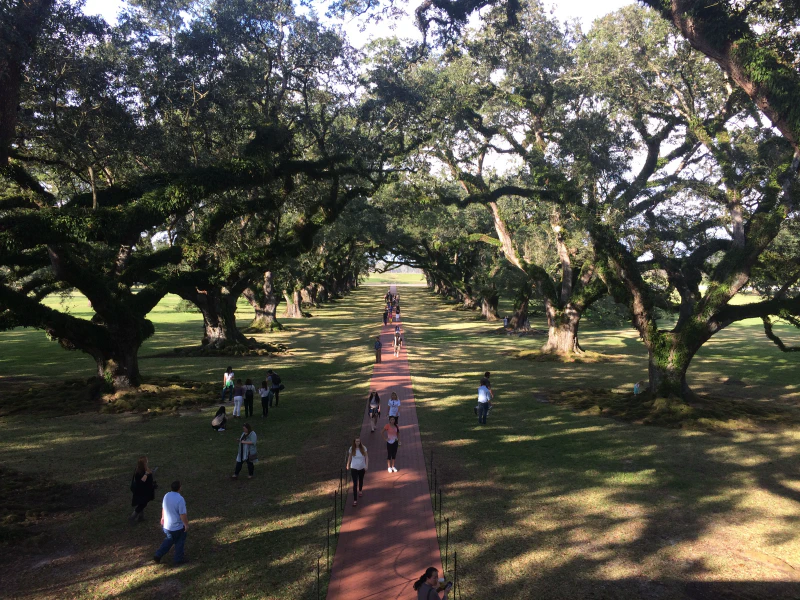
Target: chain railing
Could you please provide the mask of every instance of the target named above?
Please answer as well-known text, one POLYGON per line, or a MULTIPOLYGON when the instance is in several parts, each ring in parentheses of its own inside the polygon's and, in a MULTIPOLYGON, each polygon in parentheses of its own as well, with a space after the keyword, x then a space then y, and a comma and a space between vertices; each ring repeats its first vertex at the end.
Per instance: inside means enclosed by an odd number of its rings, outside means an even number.
POLYGON ((449 517, 443 517, 443 503, 444 493, 439 484, 437 468, 434 467, 434 454, 431 450, 427 467, 427 478, 433 506, 434 521, 441 554, 442 546, 444 546, 443 565, 445 577, 452 574, 452 600, 463 600, 458 575, 458 564, 457 551, 453 550, 452 573, 450 570, 449 558, 451 549, 449 540, 450 530, 449 517))
POLYGON ((340 469, 340 479, 338 487, 333 494, 333 498, 332 509, 329 517, 327 517, 326 538, 324 547, 317 557, 316 574, 316 594, 317 600, 321 600, 322 586, 322 560, 325 559, 325 574, 329 576, 332 568, 332 541, 338 540, 344 509, 344 504, 347 493, 347 487, 349 480, 349 473, 344 469, 340 469))

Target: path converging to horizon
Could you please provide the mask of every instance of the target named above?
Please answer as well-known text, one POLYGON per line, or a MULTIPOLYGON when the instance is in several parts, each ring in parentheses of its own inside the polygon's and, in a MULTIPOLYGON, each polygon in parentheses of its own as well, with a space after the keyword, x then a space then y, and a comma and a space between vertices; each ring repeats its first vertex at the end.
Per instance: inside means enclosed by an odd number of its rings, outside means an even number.
MULTIPOLYGON (((361 438, 369 454, 369 468, 364 479, 364 494, 358 501, 358 506, 352 506, 352 485, 349 489, 326 600, 395 599, 408 599, 416 597, 412 585, 426 568, 433 566, 442 573, 441 557, 436 532, 405 344, 396 358, 391 351, 391 343, 395 322, 381 328, 383 348, 382 362, 374 366, 370 389, 376 389, 381 398, 382 411, 377 430, 372 434, 365 398, 361 438), (397 449, 396 473, 387 472, 386 462, 387 450, 381 432, 388 419, 388 400, 393 390, 401 401, 399 420, 401 446, 397 449)), ((391 285, 392 294, 396 293, 396 286, 391 285)), ((404 305, 401 315, 408 310, 404 305)))

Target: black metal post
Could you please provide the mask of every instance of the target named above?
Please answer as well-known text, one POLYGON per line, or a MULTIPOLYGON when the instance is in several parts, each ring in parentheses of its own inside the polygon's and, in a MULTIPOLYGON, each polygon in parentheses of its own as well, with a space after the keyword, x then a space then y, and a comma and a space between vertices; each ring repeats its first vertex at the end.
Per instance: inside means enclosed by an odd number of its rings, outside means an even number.
POLYGON ((453 582, 454 600, 457 598, 458 582, 457 558, 457 551, 454 551, 454 575, 453 582))
POLYGON ((430 472, 429 489, 431 488, 431 484, 433 475, 433 452, 431 449, 430 462, 430 468, 429 472, 430 472))
POLYGON ((317 600, 320 600, 320 592, 321 594, 320 585, 320 562, 321 556, 322 555, 318 556, 317 565, 317 600))
POLYGON ((445 555, 445 568, 444 566, 445 573, 447 573, 448 567, 449 543, 449 518, 446 518, 445 523, 446 521, 446 532, 445 555))
POLYGON ((334 537, 338 537, 337 529, 338 519, 338 515, 337 511, 338 507, 338 502, 337 491, 335 491, 334 496, 334 537))
POLYGON ((442 520, 442 491, 440 488, 439 490, 439 530, 441 530, 442 520))
MULTIPOLYGON (((340 481, 339 492, 340 498, 344 489, 343 485, 344 469, 340 469, 340 481)), ((343 510, 343 502, 341 506, 343 510)))
POLYGON ((326 570, 330 573, 330 530, 331 518, 329 517, 327 521, 327 528, 326 549, 327 553, 326 564, 326 570))
POLYGON ((436 506, 435 497, 435 490, 436 490, 438 486, 437 481, 437 470, 434 470, 433 476, 434 480, 434 484, 433 488, 434 492, 434 511, 436 506))

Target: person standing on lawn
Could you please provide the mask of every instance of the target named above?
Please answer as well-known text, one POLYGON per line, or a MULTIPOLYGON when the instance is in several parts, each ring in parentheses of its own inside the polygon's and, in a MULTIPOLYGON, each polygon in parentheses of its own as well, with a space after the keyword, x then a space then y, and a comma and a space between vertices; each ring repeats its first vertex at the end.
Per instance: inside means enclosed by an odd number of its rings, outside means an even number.
POLYGON ((400 444, 399 435, 399 428, 397 425, 396 417, 390 415, 388 424, 384 426, 383 432, 383 436, 387 444, 387 472, 398 472, 397 468, 394 466, 398 448, 400 444))
POLYGON ((175 545, 174 564, 182 564, 185 559, 184 554, 185 544, 188 528, 188 521, 186 503, 181 493, 182 489, 180 481, 175 480, 171 485, 171 491, 164 495, 162 502, 161 526, 166 537, 154 555, 153 559, 155 563, 160 563, 162 557, 168 553, 171 547, 175 545))
POLYGON ((380 336, 377 336, 375 342, 374 347, 376 354, 376 363, 381 363, 382 344, 380 340, 380 336))
POLYGON ((371 430, 373 433, 376 429, 381 410, 380 405, 380 398, 376 390, 372 390, 368 399, 368 408, 371 424, 371 430))
POLYGON ((272 394, 271 387, 267 380, 262 381, 261 387, 258 391, 261 399, 262 411, 262 418, 266 418, 268 415, 268 409, 272 399, 272 394))
POLYGON ((387 326, 388 324, 388 315, 389 317, 388 309, 385 309, 383 315, 383 322, 384 326, 387 326))
POLYGON ((240 437, 239 442, 239 448, 237 454, 235 472, 230 478, 237 479, 245 461, 248 467, 248 479, 252 479, 254 472, 254 461, 258 461, 257 448, 257 436, 249 423, 243 423, 243 432, 240 437))
POLYGON ((491 406, 491 400, 493 396, 491 389, 488 386, 489 381, 485 378, 482 378, 480 387, 478 389, 478 414, 479 424, 486 424, 489 409, 491 406))
POLYGON ((254 398, 256 391, 251 379, 247 379, 245 383, 244 391, 244 395, 245 417, 252 417, 254 413, 254 398))
POLYGON ((401 404, 396 393, 392 391, 390 398, 388 402, 389 410, 389 418, 394 417, 396 422, 399 422, 399 412, 401 404))
POLYGON ((361 442, 360 437, 356 437, 352 445, 348 450, 346 469, 350 470, 353 487, 353 506, 357 506, 357 501, 359 497, 363 496, 363 484, 365 473, 368 468, 368 457, 367 448, 361 442))
POLYGON ((225 398, 227 392, 231 401, 233 400, 234 374, 232 367, 228 366, 223 378, 223 385, 221 399, 224 404, 225 398))
POLYGON ((244 397, 244 387, 241 379, 237 379, 235 385, 233 389, 233 400, 234 402, 233 415, 236 419, 240 417, 241 407, 243 403, 244 397))
POLYGON ((144 520, 143 511, 149 502, 154 500, 156 485, 154 479, 153 474, 148 465, 148 456, 140 456, 137 462, 137 466, 133 475, 130 488, 132 493, 132 504, 135 508, 129 519, 132 524, 144 520))
MULTIPOLYGON (((277 408, 279 401, 279 394, 285 387, 282 383, 280 376, 271 369, 267 371, 268 376, 268 380, 271 384, 272 397, 274 398, 274 404, 277 408)), ((272 402, 270 400, 270 406, 272 406, 272 402)))

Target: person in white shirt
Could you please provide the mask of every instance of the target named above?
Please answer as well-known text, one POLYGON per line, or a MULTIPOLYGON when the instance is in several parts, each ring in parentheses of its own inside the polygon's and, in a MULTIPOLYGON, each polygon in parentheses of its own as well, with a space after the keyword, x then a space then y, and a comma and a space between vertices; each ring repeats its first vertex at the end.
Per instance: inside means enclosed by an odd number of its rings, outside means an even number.
POLYGON ((360 437, 356 437, 348 451, 346 468, 350 470, 351 476, 353 483, 353 506, 357 506, 358 497, 363 496, 363 484, 365 473, 368 468, 368 456, 367 449, 361 442, 360 437))
POLYGON ((489 381, 485 377, 481 379, 481 384, 478 390, 478 414, 479 424, 486 424, 489 409, 491 406, 491 401, 493 397, 493 394, 489 386, 489 381))
POLYGON ((388 402, 389 410, 389 417, 395 417, 396 422, 399 422, 399 412, 401 404, 396 393, 392 391, 390 399, 388 402))
POLYGON ((182 486, 178 480, 171 483, 171 491, 164 495, 162 502, 162 510, 161 525, 166 538, 153 556, 154 562, 159 563, 164 555, 168 553, 171 547, 175 546, 174 564, 181 564, 184 560, 184 549, 188 525, 188 520, 185 499, 181 496, 182 486))

